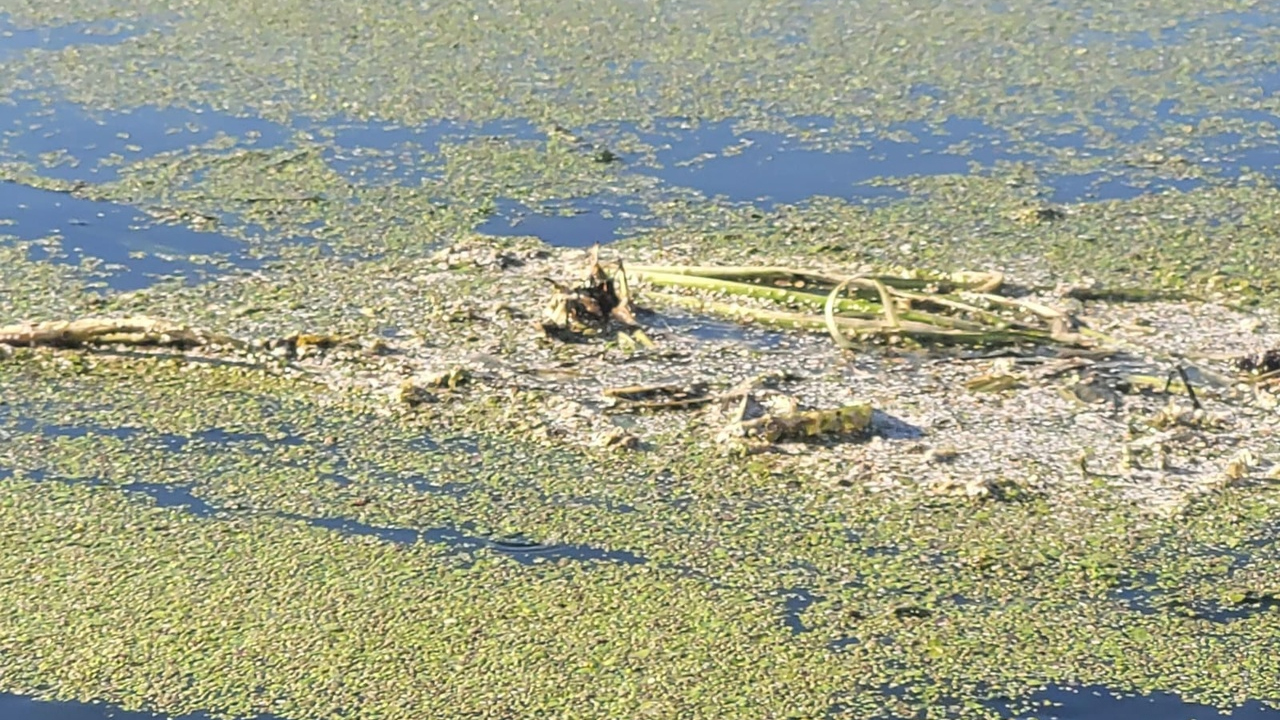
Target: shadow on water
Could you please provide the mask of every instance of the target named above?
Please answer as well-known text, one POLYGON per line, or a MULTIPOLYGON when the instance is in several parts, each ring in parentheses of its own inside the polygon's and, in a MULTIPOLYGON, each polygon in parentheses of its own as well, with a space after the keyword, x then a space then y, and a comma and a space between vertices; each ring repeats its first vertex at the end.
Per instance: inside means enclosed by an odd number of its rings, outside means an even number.
POLYGON ((1264 614, 1280 613, 1280 594, 1265 589, 1224 591, 1213 597, 1179 597, 1159 589, 1147 587, 1125 589, 1117 592, 1115 596, 1132 610, 1143 615, 1167 615, 1192 618, 1222 625, 1264 614))
POLYGON ((203 263, 204 258, 215 258, 225 262, 234 256, 237 267, 255 268, 259 263, 239 255, 242 248, 240 243, 216 232, 200 232, 185 226, 159 224, 131 206, 82 199, 65 192, 41 189, 13 182, 0 182, 0 220, 10 224, 0 225, 0 238, 7 236, 29 241, 56 239, 56 243, 40 244, 32 250, 32 259, 72 264, 92 268, 91 275, 102 277, 113 290, 130 290, 149 286, 157 277, 178 276, 190 282, 203 280, 226 271, 224 266, 203 263))
MULTIPOLYGON (((273 516, 302 522, 353 536, 372 536, 388 542, 410 545, 418 543, 440 544, 449 547, 453 553, 473 553, 484 550, 506 555, 523 564, 565 560, 643 564, 646 559, 628 551, 569 544, 546 544, 521 537, 487 537, 470 533, 468 526, 424 528, 377 526, 344 517, 321 518, 275 511, 273 516)), ((128 441, 133 446, 151 445, 170 452, 180 452, 191 449, 219 452, 238 446, 251 453, 270 444, 302 445, 303 438, 286 432, 270 437, 261 433, 246 433, 213 428, 189 435, 149 432, 135 428, 40 423, 28 417, 14 414, 9 406, 0 403, 0 419, 13 418, 6 429, 22 433, 38 433, 49 438, 79 438, 91 435, 101 435, 128 441)), ((205 518, 221 514, 235 514, 235 510, 215 506, 196 495, 194 483, 137 481, 123 484, 98 477, 63 477, 41 470, 25 470, 20 474, 25 480, 117 489, 132 495, 145 496, 156 506, 172 508, 205 518)), ((473 490, 469 483, 433 483, 423 476, 397 477, 386 475, 376 479, 409 484, 421 493, 436 495, 461 495, 473 490)), ((337 473, 317 474, 318 478, 350 486, 350 480, 337 473)), ((470 441, 455 439, 446 444, 465 450, 474 444, 470 441)), ((0 481, 12 477, 15 472, 9 468, 0 468, 0 481)), ((338 465, 345 466, 345 461, 337 456, 338 465)))
POLYGON ((243 448, 249 451, 270 446, 281 445, 295 447, 305 444, 305 440, 294 432, 288 425, 281 425, 277 434, 272 435, 256 432, 244 432, 215 427, 204 429, 188 435, 152 432, 141 428, 126 426, 108 426, 94 423, 76 424, 47 423, 16 413, 7 405, 0 403, 0 418, 14 418, 14 430, 21 433, 38 433, 51 438, 61 437, 78 438, 90 435, 100 435, 130 442, 133 447, 141 448, 150 446, 173 452, 180 452, 190 447, 208 449, 214 448, 223 451, 234 448, 243 448))
MULTIPOLYGON (((173 508, 187 512, 199 517, 213 517, 219 510, 193 494, 191 485, 139 482, 120 484, 97 477, 61 477, 52 475, 41 470, 23 470, 19 475, 25 481, 42 483, 48 482, 108 489, 117 489, 132 495, 139 495, 147 497, 158 507, 173 508)), ((14 476, 15 472, 8 468, 0 468, 0 480, 6 480, 14 476)))
POLYGON ((811 630, 803 622, 802 616, 805 611, 821 598, 805 588, 795 587, 779 593, 783 599, 783 622, 793 635, 798 635, 811 630))
POLYGON ((610 562, 631 565, 645 564, 645 558, 626 551, 610 550, 583 545, 544 544, 517 538, 497 539, 468 534, 462 530, 450 527, 419 529, 370 525, 348 518, 318 518, 281 513, 281 517, 305 522, 310 525, 336 531, 348 536, 370 536, 388 542, 404 545, 423 543, 445 545, 451 549, 451 554, 469 554, 486 549, 508 556, 520 563, 527 565, 564 560, 610 562))
MULTIPOLYGON (((108 704, 67 701, 45 701, 19 695, 0 693, 0 718, 7 720, 213 720, 213 716, 206 713, 192 713, 179 716, 171 716, 141 711, 125 711, 108 704)), ((251 720, 280 720, 276 715, 258 715, 251 720)))
MULTIPOLYGON (((345 517, 317 517, 285 512, 272 512, 271 516, 303 523, 353 537, 374 537, 386 542, 402 545, 413 545, 421 543, 442 545, 450 549, 449 554, 472 554, 484 550, 507 556, 524 565, 561 561, 604 562, 631 565, 646 564, 646 558, 624 550, 612 550, 585 545, 565 544, 546 544, 516 536, 493 538, 468 533, 466 525, 461 528, 444 526, 424 529, 373 525, 345 517)), ((21 472, 22 479, 32 482, 52 482, 101 488, 114 488, 132 495, 146 496, 156 507, 170 508, 203 518, 236 513, 213 505, 193 494, 193 485, 145 482, 115 483, 96 477, 60 477, 38 470, 21 472)), ((11 468, 0 468, 0 482, 16 474, 11 468)))
POLYGON ((159 507, 169 507, 182 509, 198 517, 211 517, 217 512, 216 508, 193 494, 191 485, 176 485, 160 483, 136 482, 120 486, 122 490, 131 493, 143 494, 152 499, 155 505, 159 507))

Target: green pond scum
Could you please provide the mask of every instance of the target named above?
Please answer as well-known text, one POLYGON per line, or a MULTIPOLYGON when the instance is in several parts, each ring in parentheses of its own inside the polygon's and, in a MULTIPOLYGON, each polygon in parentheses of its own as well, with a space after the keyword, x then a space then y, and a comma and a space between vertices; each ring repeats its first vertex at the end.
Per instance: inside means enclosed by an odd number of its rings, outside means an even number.
MULTIPOLYGON (((766 356, 746 329, 729 351, 677 345, 683 314, 661 315, 654 349, 606 336, 562 344, 535 337, 554 264, 580 268, 579 256, 532 237, 491 237, 478 231, 504 200, 551 212, 570 201, 621 197, 639 216, 605 252, 639 263, 1000 271, 1032 291, 1082 283, 1209 301, 1273 319, 1280 293, 1280 192, 1262 163, 1277 141, 1274 49, 1280 39, 1280 5, 1266 1, 1108 3, 708 0, 661 3, 531 0, 476 3, 135 0, 5 2, 2 21, 16 30, 114 22, 120 38, 4 50, 0 75, 4 95, 98 110, 175 107, 264 118, 286 129, 282 143, 250 146, 229 135, 178 150, 101 159, 105 180, 78 182, 56 172, 83 147, 0 162, 3 181, 143 209, 156 219, 234 238, 256 267, 213 257, 222 274, 198 285, 166 279, 131 293, 111 289, 109 268, 55 262, 62 238, 0 238, 0 323, 146 314, 251 341, 315 332, 351 341, 294 363, 264 343, 255 354, 120 348, 0 348, 0 633, 0 691, 57 699, 101 700, 127 709, 295 720, 457 718, 997 718, 1047 685, 1100 685, 1122 692, 1168 692, 1225 709, 1254 699, 1280 709, 1280 558, 1276 442, 1241 467, 1248 476, 1153 511, 1104 472, 1070 471, 1071 459, 983 470, 979 485, 938 493, 909 484, 884 492, 832 458, 855 438, 817 439, 789 455, 727 453, 707 440, 719 429, 704 414, 584 415, 551 384, 510 382, 512 376, 578 384, 656 357, 702 364, 721 391, 742 378, 724 368, 766 356), (737 202, 663 179, 656 128, 734 120, 736 132, 776 135, 833 153, 925 132, 953 118, 981 121, 1009 152, 964 174, 903 173, 869 182, 883 198, 815 197, 800 203, 737 202), (393 149, 354 146, 327 126, 346 121, 409 128, 449 121, 464 129, 393 149), (1093 176, 1132 184, 1116 197, 1053 199, 1062 177, 1093 176), (207 507, 199 513, 136 492, 137 483, 184 488, 207 507), (418 533, 413 543, 335 530, 342 523, 418 533), (625 447, 583 441, 621 430, 637 434, 625 447), (351 172, 357 154, 389 172, 351 172), (401 383, 418 383, 413 403, 398 401, 401 383), (537 544, 519 557, 501 542, 537 544)), ((924 412, 925 398, 875 397, 874 414, 924 412)), ((1021 391, 998 389, 972 403, 994 414, 1021 391)), ((1274 396, 1259 394, 1247 417, 1274 416, 1274 396)), ((945 153, 968 157, 978 141, 958 136, 945 153)), ((776 347, 815 348, 781 332, 765 338, 776 347)), ((736 140, 706 156, 742 153, 736 140)))

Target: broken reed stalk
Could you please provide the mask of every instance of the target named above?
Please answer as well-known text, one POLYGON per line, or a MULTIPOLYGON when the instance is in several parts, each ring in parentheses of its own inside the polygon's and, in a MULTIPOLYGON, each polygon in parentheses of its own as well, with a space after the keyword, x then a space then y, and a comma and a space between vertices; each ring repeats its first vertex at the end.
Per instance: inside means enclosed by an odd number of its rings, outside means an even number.
MULTIPOLYGON (((637 279, 656 285, 719 292, 775 302, 808 305, 824 310, 831 296, 830 286, 848 286, 861 293, 856 297, 835 300, 834 310, 853 317, 873 319, 890 314, 898 318, 960 329, 983 331, 994 325, 1004 328, 1035 330, 1034 326, 1026 325, 945 296, 905 291, 894 287, 894 282, 902 279, 877 276, 858 276, 851 278, 836 278, 812 274, 805 275, 807 281, 812 283, 813 290, 763 285, 728 278, 727 273, 719 272, 714 275, 725 277, 707 277, 690 274, 693 268, 676 268, 682 272, 667 272, 660 268, 631 266, 628 270, 637 279), (973 322, 908 307, 912 303, 927 304, 932 303, 940 307, 972 314, 981 318, 983 322, 973 322)), ((772 267, 764 276, 777 278, 783 271, 772 267)), ((802 271, 787 271, 790 278, 803 275, 802 271)))
POLYGON ((1069 316, 1042 304, 992 294, 1003 277, 992 273, 961 273, 932 280, 864 275, 841 277, 782 267, 631 266, 634 278, 660 286, 715 292, 821 309, 821 316, 740 306, 711 300, 690 301, 679 295, 662 294, 677 303, 749 320, 785 327, 826 330, 840 348, 851 347, 846 332, 855 336, 905 336, 927 341, 981 344, 1024 342, 1053 342, 1072 345, 1085 344, 1085 338, 1069 331, 1069 316))
POLYGON ((910 320, 903 321, 895 328, 884 321, 831 315, 830 319, 821 316, 751 307, 692 296, 669 293, 653 293, 666 300, 694 310, 705 311, 747 322, 754 322, 775 327, 828 332, 834 336, 861 338, 901 336, 929 342, 948 344, 1006 344, 1022 342, 1049 342, 1054 339, 1048 331, 1005 329, 968 330, 944 327, 910 320))
MULTIPOLYGON (((668 273, 653 269, 641 270, 633 267, 629 270, 639 279, 660 286, 671 286, 713 291, 779 302, 819 305, 825 301, 826 292, 819 294, 801 289, 763 285, 722 277, 708 277, 682 273, 668 273)), ((869 317, 878 316, 881 312, 874 303, 864 300, 851 299, 841 301, 839 307, 840 311, 856 313, 869 317)))
MULTIPOLYGON (((846 278, 801 269, 776 266, 654 266, 634 265, 629 268, 634 273, 645 274, 683 275, 714 279, 724 279, 748 282, 801 283, 834 286, 846 278)), ((991 292, 1003 285, 1003 275, 999 273, 963 271, 949 274, 940 274, 935 277, 913 278, 889 275, 862 275, 867 279, 875 279, 894 289, 913 290, 933 289, 938 292, 951 292, 957 290, 971 290, 977 292, 991 292)))

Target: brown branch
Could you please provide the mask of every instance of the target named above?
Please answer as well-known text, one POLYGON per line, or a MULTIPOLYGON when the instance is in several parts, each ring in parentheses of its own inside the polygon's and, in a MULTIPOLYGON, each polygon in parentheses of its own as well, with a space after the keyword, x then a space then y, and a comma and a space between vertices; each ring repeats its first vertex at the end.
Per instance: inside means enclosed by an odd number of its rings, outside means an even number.
POLYGON ((122 318, 84 318, 67 321, 50 321, 0 326, 0 344, 23 347, 50 347, 71 348, 89 345, 109 345, 114 344, 187 348, 212 344, 242 345, 242 343, 230 337, 212 334, 165 320, 143 316, 122 318))

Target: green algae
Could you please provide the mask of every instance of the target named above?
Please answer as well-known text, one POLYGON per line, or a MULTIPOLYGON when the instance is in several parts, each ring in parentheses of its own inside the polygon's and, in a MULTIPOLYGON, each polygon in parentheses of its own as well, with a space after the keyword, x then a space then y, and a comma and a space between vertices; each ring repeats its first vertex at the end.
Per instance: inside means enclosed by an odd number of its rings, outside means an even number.
POLYGON ((6 242, 0 245, 0 267, 4 267, 2 283, 7 291, 0 295, 0 313, 9 318, 33 318, 46 313, 65 314, 84 306, 89 292, 86 283, 88 279, 76 268, 31 260, 32 248, 58 247, 57 242, 51 239, 49 243, 25 241, 6 242))
POLYGON ((9 572, 25 576, 12 598, 29 622, 5 624, 0 639, 6 654, 36 648, 41 660, 6 675, 12 687, 32 690, 45 685, 50 674, 67 670, 68 691, 93 696, 101 682, 118 685, 117 699, 126 706, 163 699, 168 710, 214 707, 229 713, 276 712, 291 716, 331 717, 351 709, 386 717, 416 717, 422 712, 483 716, 587 711, 602 716, 646 705, 658 712, 716 713, 762 701, 782 710, 790 699, 784 690, 758 695, 738 679, 757 674, 762 685, 796 655, 780 645, 768 664, 749 661, 741 653, 777 637, 767 610, 728 613, 731 595, 670 572, 631 574, 600 567, 587 573, 527 571, 546 580, 534 583, 506 562, 480 561, 468 568, 409 549, 343 541, 338 535, 288 524, 248 521, 212 524, 186 519, 175 512, 143 508, 118 497, 71 487, 58 491, 11 482, 4 487, 3 509, 22 532, 5 532, 9 572), (619 608, 625 595, 644 599, 649 612, 619 608), (598 681, 603 675, 619 679, 609 690, 598 681), (493 680, 503 674, 517 684, 504 687, 493 680), (273 546, 275 559, 265 558, 257 548, 273 546), (611 627, 611 638, 595 634, 600 626, 611 627), (298 591, 319 584, 323 592, 298 591))
MULTIPOLYGON (((835 700, 864 713, 884 710, 880 687, 911 685, 913 702, 926 702, 961 688, 1017 696, 1048 682, 1095 682, 1134 689, 1189 688, 1187 696, 1224 705, 1273 693, 1264 678, 1280 677, 1272 659, 1251 652, 1275 630, 1275 613, 1256 613, 1231 621, 1231 631, 1204 635, 1209 620, 1178 609, 1202 601, 1242 602, 1278 570, 1265 553, 1240 563, 1195 561, 1213 547, 1270 541, 1275 492, 1229 491, 1174 522, 1158 520, 1094 490, 1061 507, 1038 500, 990 505, 857 496, 799 472, 785 485, 765 466, 743 473, 734 462, 672 437, 676 452, 629 457, 545 447, 501 432, 485 412, 459 414, 439 430, 474 433, 475 441, 422 445, 436 421, 362 413, 359 402, 327 402, 310 382, 233 367, 137 359, 72 363, 28 352, 0 366, 3 387, 39 389, 3 395, 6 418, 84 428, 84 434, 19 434, 3 448, 3 464, 18 475, 2 484, 7 598, 24 612, 8 615, 0 635, 6 658, 39 657, 8 670, 9 688, 161 708, 330 718, 353 708, 377 718, 548 713, 603 718, 642 710, 700 717, 754 715, 763 706, 814 717, 835 700), (275 514, 350 518, 382 526, 413 528, 464 522, 491 536, 518 535, 634 552, 648 561, 640 566, 579 568, 562 562, 531 571, 497 555, 461 563, 429 545, 401 547, 301 526, 275 514), (204 520, 128 498, 110 487, 140 479, 186 483, 223 513, 204 520), (808 631, 793 637, 770 593, 797 585, 821 598, 801 614, 808 631), (1167 591, 1163 611, 1139 612, 1117 595, 1147 572, 1167 591), (420 493, 396 479, 415 475, 468 484, 465 494, 420 493), (167 444, 216 430, 237 433, 232 440, 167 444), (192 396, 218 397, 206 407, 182 409, 192 396), (396 691, 369 697, 359 689, 373 682, 396 691), (88 476, 108 483, 85 487, 73 481, 88 476)), ((975 705, 965 715, 991 716, 975 705)))
MULTIPOLYGON (((603 3, 500 3, 482 7, 421 7, 390 2, 358 9, 297 0, 262 8, 249 2, 185 6, 173 25, 108 46, 75 47, 58 53, 32 53, 48 81, 73 89, 75 99, 113 105, 125 98, 183 102, 211 100, 215 106, 251 109, 259 113, 376 116, 410 123, 442 117, 521 117, 573 126, 620 118, 637 120, 674 115, 705 117, 824 115, 856 122, 880 123, 978 109, 991 114, 1021 112, 1045 118, 1113 102, 1120 87, 1139 112, 1152 113, 1165 94, 1192 80, 1178 95, 1187 111, 1224 110, 1240 101, 1229 84, 1212 82, 1257 66, 1275 32, 1264 10, 1244 1, 1210 9, 1173 0, 1136 8, 1008 4, 913 12, 911 3, 878 4, 778 2, 678 4, 658 9, 603 3), (1178 62, 1167 62, 1163 44, 1116 43, 1113 35, 1151 27, 1154 21, 1177 30, 1178 62), (359 28, 348 34, 314 34, 317 27, 359 28), (937 93, 912 93, 923 82, 937 93), (1246 43, 1220 42, 1235 35, 1246 43)), ((39 3, 9 10, 15 23, 88 21, 110 17, 163 17, 176 7, 154 0, 128 4, 39 3)), ((1265 107, 1267 98, 1247 98, 1265 107)))

